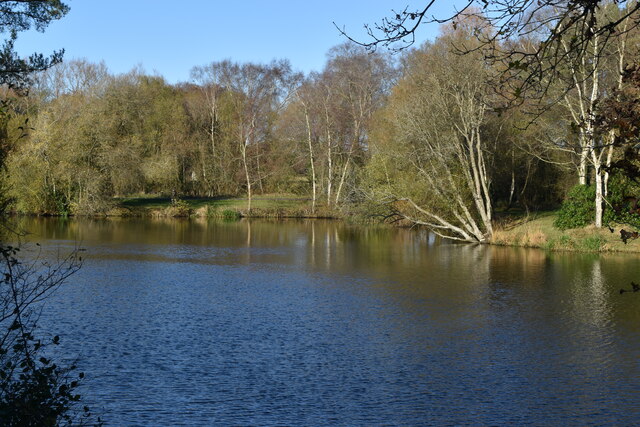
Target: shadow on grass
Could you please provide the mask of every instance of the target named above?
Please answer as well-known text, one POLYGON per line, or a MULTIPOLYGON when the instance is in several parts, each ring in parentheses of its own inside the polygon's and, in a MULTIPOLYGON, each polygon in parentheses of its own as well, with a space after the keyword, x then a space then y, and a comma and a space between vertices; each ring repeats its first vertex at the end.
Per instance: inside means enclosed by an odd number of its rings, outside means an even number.
MULTIPOLYGON (((181 197, 180 199, 188 204, 191 209, 197 209, 202 207, 209 206, 216 208, 244 208, 247 202, 246 197, 223 196, 217 196, 215 197, 181 197)), ((278 208, 276 207, 289 208, 298 207, 303 205, 310 200, 306 197, 272 195, 261 195, 253 197, 253 204, 255 208, 278 208)), ((130 197, 128 198, 118 198, 114 200, 121 206, 132 209, 162 209, 171 206, 171 197, 130 197)))

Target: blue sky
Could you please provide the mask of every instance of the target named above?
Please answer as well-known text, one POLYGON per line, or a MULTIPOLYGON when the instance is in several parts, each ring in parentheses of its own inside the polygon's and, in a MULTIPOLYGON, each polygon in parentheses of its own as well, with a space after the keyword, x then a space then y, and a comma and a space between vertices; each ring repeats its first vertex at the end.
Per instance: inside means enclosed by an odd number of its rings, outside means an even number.
MULTIPOLYGON (((391 9, 401 10, 408 5, 415 9, 423 5, 423 1, 393 0, 334 0, 312 1, 276 0, 267 1, 253 0, 236 1, 198 0, 167 1, 161 0, 67 0, 71 10, 66 17, 51 24, 43 34, 35 32, 21 33, 15 46, 22 56, 36 51, 46 53, 64 47, 66 59, 85 58, 93 62, 104 61, 113 73, 123 73, 140 64, 147 72, 162 75, 171 83, 187 81, 191 67, 229 58, 241 62, 268 62, 276 58, 288 58, 295 69, 305 72, 323 69, 326 51, 345 40, 332 25, 334 21, 356 37, 365 38, 363 24, 376 22, 390 14, 391 9)), ((420 30, 419 41, 433 38, 437 33, 437 25, 420 30)), ((439 8, 450 8, 451 1, 443 0, 439 2, 439 8)))

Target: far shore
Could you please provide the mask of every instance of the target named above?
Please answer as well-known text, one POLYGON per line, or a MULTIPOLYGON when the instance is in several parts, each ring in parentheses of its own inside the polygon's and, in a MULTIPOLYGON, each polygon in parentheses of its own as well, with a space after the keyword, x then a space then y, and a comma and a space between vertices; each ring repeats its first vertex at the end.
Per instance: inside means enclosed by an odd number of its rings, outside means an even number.
MULTIPOLYGON (((167 197, 135 197, 114 199, 114 206, 100 217, 112 218, 135 217, 166 218, 206 218, 232 220, 244 218, 264 218, 283 219, 287 218, 314 219, 338 219, 364 223, 378 222, 377 218, 369 218, 361 213, 354 215, 348 215, 319 203, 313 210, 310 198, 289 194, 270 194, 253 197, 251 210, 247 210, 247 199, 243 197, 215 197, 211 198, 189 197, 174 199, 167 197)), ((591 225, 583 228, 564 230, 557 229, 553 224, 556 215, 555 211, 507 216, 496 225, 493 238, 488 244, 503 246, 538 248, 550 251, 599 252, 621 252, 636 253, 640 252, 640 240, 629 239, 626 244, 620 239, 620 229, 630 230, 629 226, 614 224, 599 229, 591 225)), ((49 215, 40 213, 41 216, 62 216, 60 215, 49 215)), ((408 227, 412 224, 395 224, 408 227)))

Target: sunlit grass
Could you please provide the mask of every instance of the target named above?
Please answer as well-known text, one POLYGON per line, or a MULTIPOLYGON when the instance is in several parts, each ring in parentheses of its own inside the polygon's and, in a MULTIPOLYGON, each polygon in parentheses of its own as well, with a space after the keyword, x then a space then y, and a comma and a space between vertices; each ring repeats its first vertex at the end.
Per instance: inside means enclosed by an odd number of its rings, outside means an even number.
MULTIPOLYGON (((252 216, 309 216, 311 205, 310 201, 307 197, 291 194, 266 194, 252 197, 252 216)), ((180 205, 187 207, 194 216, 229 217, 231 212, 235 212, 240 215, 247 216, 247 197, 216 197, 212 198, 192 197, 185 197, 180 199, 180 205)), ((171 209, 174 205, 170 197, 157 197, 144 195, 139 197, 119 198, 114 200, 119 208, 113 211, 121 214, 123 209, 133 215, 171 216, 171 209)))
POLYGON ((620 238, 620 228, 626 228, 622 225, 613 224, 613 233, 606 227, 598 229, 591 225, 583 228, 560 230, 552 225, 556 217, 555 212, 545 212, 527 217, 514 218, 509 221, 505 221, 499 225, 495 231, 492 243, 496 244, 529 247, 536 247, 551 250, 562 250, 596 252, 604 251, 627 252, 640 252, 640 240, 631 240, 625 245, 620 238))

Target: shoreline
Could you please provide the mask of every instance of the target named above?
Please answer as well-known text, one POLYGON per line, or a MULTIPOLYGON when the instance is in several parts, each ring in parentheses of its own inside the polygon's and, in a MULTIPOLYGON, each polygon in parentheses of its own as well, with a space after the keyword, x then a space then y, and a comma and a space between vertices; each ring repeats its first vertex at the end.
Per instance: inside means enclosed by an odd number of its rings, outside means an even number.
POLYGON ((620 230, 628 226, 620 224, 612 224, 614 232, 610 231, 607 227, 597 228, 593 225, 580 228, 561 230, 552 226, 556 216, 555 212, 544 212, 531 218, 517 221, 504 225, 495 231, 491 244, 499 246, 526 247, 542 249, 548 251, 556 251, 590 253, 640 253, 640 240, 630 240, 625 244, 620 237, 620 230))
MULTIPOLYGON (((44 213, 13 213, 18 216, 30 216, 60 218, 103 218, 107 219, 128 218, 179 218, 235 220, 246 219, 324 219, 366 224, 374 222, 359 213, 355 215, 337 211, 320 204, 312 214, 309 199, 289 194, 260 196, 253 199, 253 206, 249 214, 246 209, 247 198, 229 197, 172 199, 160 197, 146 197, 114 199, 115 206, 103 214, 91 215, 68 215, 44 213)), ((640 253, 640 239, 630 240, 625 244, 620 237, 620 229, 626 226, 616 224, 613 233, 606 227, 597 229, 592 225, 577 229, 559 230, 552 225, 556 215, 555 211, 535 213, 530 217, 516 217, 502 224, 496 224, 493 239, 485 244, 496 246, 534 248, 552 252, 558 251, 588 253, 640 253)), ((395 227, 410 226, 396 224, 395 227)))

